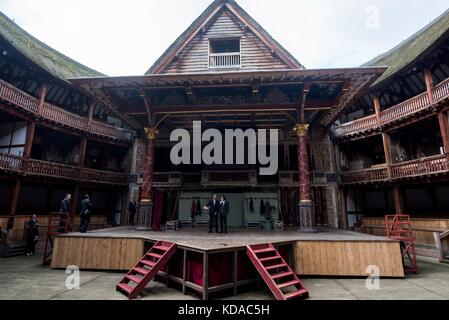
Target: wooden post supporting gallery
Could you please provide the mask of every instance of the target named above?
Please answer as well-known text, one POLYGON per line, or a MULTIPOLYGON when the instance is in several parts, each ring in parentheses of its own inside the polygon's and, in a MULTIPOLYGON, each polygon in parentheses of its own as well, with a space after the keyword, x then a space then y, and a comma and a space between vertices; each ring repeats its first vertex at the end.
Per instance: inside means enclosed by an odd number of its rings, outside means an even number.
POLYGON ((295 129, 297 135, 298 149, 299 186, 299 201, 298 210, 300 225, 300 232, 316 232, 315 225, 315 220, 313 217, 313 206, 311 194, 310 167, 309 160, 308 144, 309 124, 298 124, 295 129))
POLYGON ((155 141, 159 131, 155 128, 145 128, 145 134, 147 142, 146 149, 146 155, 144 169, 144 175, 140 201, 136 231, 151 231, 153 204, 153 194, 154 172, 154 161, 155 141))
POLYGON ((396 214, 404 214, 403 201, 403 199, 400 187, 398 185, 394 185, 393 188, 393 193, 395 208, 396 214))
MULTIPOLYGON (((448 127, 449 129, 448 120, 448 116, 446 111, 438 111, 438 118, 441 135, 443 144, 444 152, 445 154, 449 154, 449 140, 448 127)), ((433 92, 434 86, 434 82, 431 70, 429 68, 425 68, 424 71, 425 82, 427 91, 430 104, 433 105, 434 101, 433 92)))

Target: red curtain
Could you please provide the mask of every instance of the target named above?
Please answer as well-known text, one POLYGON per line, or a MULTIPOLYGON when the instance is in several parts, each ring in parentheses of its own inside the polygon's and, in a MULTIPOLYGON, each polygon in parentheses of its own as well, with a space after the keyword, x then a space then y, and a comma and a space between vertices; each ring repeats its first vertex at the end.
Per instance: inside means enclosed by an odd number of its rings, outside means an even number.
POLYGON ((164 192, 158 190, 154 190, 154 198, 153 203, 154 205, 153 210, 152 223, 152 227, 153 231, 160 231, 161 229, 161 224, 163 212, 164 200, 164 192))

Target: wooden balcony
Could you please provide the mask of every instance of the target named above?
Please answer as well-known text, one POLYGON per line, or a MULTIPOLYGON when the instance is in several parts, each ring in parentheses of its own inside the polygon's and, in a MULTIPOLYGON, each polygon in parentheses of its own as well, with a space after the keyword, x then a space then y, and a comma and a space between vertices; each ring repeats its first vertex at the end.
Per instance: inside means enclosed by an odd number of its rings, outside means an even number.
POLYGON ((449 173, 449 157, 446 155, 438 155, 436 156, 428 157, 411 161, 395 164, 391 167, 391 175, 389 174, 387 166, 385 165, 373 168, 357 171, 343 172, 341 175, 341 184, 366 184, 380 182, 384 182, 396 180, 413 179, 432 176, 449 173))
POLYGON ((226 53, 210 54, 209 57, 209 67, 218 69, 225 68, 240 68, 241 64, 241 56, 240 52, 236 52, 234 53, 226 53))
POLYGON ((424 112, 432 112, 432 107, 437 107, 443 101, 449 98, 449 78, 433 88, 432 93, 434 102, 431 104, 427 91, 421 94, 381 112, 381 118, 380 116, 381 125, 379 126, 375 115, 371 115, 354 121, 343 124, 335 128, 333 133, 335 138, 343 139, 344 138, 351 138, 361 136, 376 131, 380 131, 380 128, 387 127, 410 118, 424 112))
POLYGON ((128 178, 126 174, 106 171, 102 171, 85 168, 81 172, 78 166, 72 166, 51 162, 33 159, 26 160, 21 157, 9 154, 0 153, 0 172, 13 173, 29 176, 50 178, 77 181, 81 181, 85 183, 123 185, 127 185, 128 181, 128 178))
POLYGON ((22 171, 23 165, 23 158, 15 155, 10 154, 0 153, 0 171, 3 171, 7 173, 18 173, 22 171))
POLYGON ((131 131, 120 128, 98 121, 93 121, 91 126, 89 128, 88 119, 69 112, 63 109, 48 103, 45 103, 41 114, 39 111, 39 100, 24 92, 4 81, 0 79, 0 100, 10 104, 20 111, 30 114, 45 121, 64 127, 79 131, 87 132, 92 135, 109 140, 115 140, 127 142, 132 142, 134 133, 131 131))

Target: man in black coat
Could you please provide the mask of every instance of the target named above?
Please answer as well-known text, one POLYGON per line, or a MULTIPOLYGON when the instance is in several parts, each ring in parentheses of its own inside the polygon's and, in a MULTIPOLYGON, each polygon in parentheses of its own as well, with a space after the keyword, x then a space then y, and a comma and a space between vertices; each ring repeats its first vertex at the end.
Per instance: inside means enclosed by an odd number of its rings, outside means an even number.
POLYGON ((26 256, 32 256, 35 254, 35 250, 38 239, 39 232, 38 231, 38 226, 37 216, 33 215, 30 221, 27 222, 26 227, 26 235, 27 239, 26 252, 26 256))
POLYGON ((81 202, 80 217, 81 215, 80 232, 82 233, 86 233, 91 219, 91 211, 92 207, 89 195, 86 195, 84 199, 81 202))
POLYGON ((227 222, 230 209, 230 207, 229 203, 226 199, 226 197, 222 196, 219 208, 220 224, 221 233, 228 233, 228 229, 227 222))
POLYGON ((134 226, 135 222, 135 217, 138 207, 137 201, 134 197, 131 202, 130 202, 128 206, 129 218, 129 226, 134 226))
POLYGON ((217 199, 217 195, 213 195, 212 199, 209 200, 207 206, 204 208, 209 210, 209 233, 212 233, 213 227, 215 224, 216 233, 218 233, 218 220, 219 202, 217 199))
POLYGON ((65 198, 61 201, 60 208, 60 227, 58 230, 58 232, 66 232, 65 227, 67 223, 67 219, 69 218, 69 214, 71 201, 71 194, 66 194, 65 198))

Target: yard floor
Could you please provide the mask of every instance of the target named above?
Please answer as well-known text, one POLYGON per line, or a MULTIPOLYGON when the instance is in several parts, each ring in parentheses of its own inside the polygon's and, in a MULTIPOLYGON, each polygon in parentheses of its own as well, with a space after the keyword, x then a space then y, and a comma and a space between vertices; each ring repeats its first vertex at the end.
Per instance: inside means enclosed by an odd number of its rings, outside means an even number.
MULTIPOLYGON (((80 290, 69 290, 66 286, 67 275, 64 270, 52 270, 41 265, 42 257, 39 255, 34 257, 18 257, 6 259, 0 259, 0 300, 119 300, 127 298, 116 291, 115 287, 122 277, 122 273, 80 271, 80 290)), ((310 278, 303 279, 304 285, 309 289, 312 300, 449 300, 449 265, 419 261, 420 275, 409 275, 404 279, 380 279, 380 290, 367 290, 366 285, 366 279, 310 278)), ((150 300, 195 300, 199 298, 192 294, 184 295, 176 289, 168 288, 163 283, 151 282, 139 299, 150 300)), ((268 290, 262 284, 262 290, 242 293, 236 297, 229 297, 223 299, 242 300, 269 300, 273 298, 268 290)))

